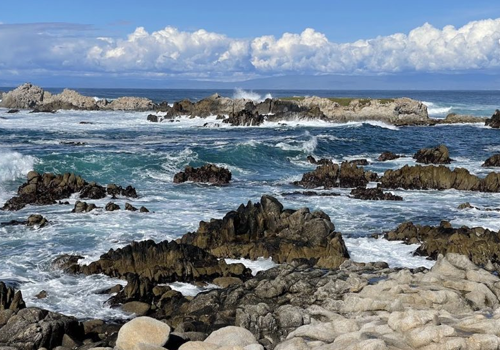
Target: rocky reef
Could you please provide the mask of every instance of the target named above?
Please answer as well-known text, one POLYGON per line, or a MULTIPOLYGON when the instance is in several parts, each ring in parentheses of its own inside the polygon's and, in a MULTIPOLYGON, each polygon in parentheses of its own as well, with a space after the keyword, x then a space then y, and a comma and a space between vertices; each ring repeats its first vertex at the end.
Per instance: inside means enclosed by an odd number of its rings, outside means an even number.
POLYGON ((490 127, 492 128, 499 129, 500 127, 500 110, 496 110, 492 117, 485 120, 485 125, 490 127))
POLYGON ((184 171, 175 174, 173 181, 174 183, 193 182, 208 183, 216 185, 224 185, 229 183, 231 179, 232 175, 228 169, 220 167, 214 164, 206 164, 199 168, 194 168, 190 166, 186 166, 184 171))
POLYGON ((430 164, 450 164, 452 160, 449 156, 449 149, 444 145, 442 144, 432 148, 424 148, 417 151, 413 157, 417 163, 430 164))
POLYGON ((429 165, 425 166, 418 165, 414 166, 405 165, 404 167, 396 170, 387 170, 380 179, 380 185, 382 188, 422 190, 433 189, 441 190, 452 189, 471 191, 492 192, 500 192, 500 173, 491 172, 483 179, 469 173, 468 169, 460 168, 451 169, 442 165, 438 166, 429 165))
POLYGON ((500 167, 500 154, 496 154, 486 159, 486 161, 481 165, 484 167, 500 167))

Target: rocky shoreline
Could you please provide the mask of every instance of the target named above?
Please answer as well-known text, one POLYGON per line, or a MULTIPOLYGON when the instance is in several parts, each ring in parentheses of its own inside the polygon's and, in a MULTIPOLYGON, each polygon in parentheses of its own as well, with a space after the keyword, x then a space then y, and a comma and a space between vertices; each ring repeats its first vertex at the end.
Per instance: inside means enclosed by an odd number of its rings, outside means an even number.
POLYGON ((185 100, 175 102, 171 105, 167 102, 156 103, 149 99, 136 97, 121 97, 111 101, 84 96, 73 90, 65 89, 59 94, 52 94, 30 83, 26 83, 11 91, 0 94, 0 107, 9 109, 8 113, 15 113, 22 109, 30 109, 33 113, 52 112, 63 110, 155 111, 147 116, 147 120, 151 122, 173 121, 179 116, 198 117, 216 116, 220 121, 234 126, 258 126, 265 122, 280 122, 304 120, 318 120, 334 123, 369 121, 378 121, 398 126, 433 125, 463 123, 482 123, 493 128, 499 128, 500 113, 496 113, 489 119, 465 115, 450 114, 444 119, 429 118, 426 106, 422 102, 407 98, 385 99, 328 98, 312 97, 269 98, 261 102, 257 102, 247 99, 232 99, 215 94, 196 102, 185 100))

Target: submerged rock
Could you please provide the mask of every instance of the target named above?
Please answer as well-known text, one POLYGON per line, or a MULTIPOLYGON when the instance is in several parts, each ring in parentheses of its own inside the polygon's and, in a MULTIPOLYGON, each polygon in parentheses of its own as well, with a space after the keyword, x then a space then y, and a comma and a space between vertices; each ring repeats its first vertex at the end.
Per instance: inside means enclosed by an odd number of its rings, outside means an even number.
POLYGON ((493 114, 491 118, 486 119, 485 124, 485 125, 490 127, 492 128, 496 128, 496 129, 500 128, 500 110, 496 110, 494 114, 493 114))
POLYGON ((254 260, 260 257, 271 258, 278 263, 290 262, 296 260, 307 261, 312 265, 328 268, 336 268, 344 261, 349 258, 344 242, 340 233, 334 231, 334 226, 329 217, 322 211, 311 212, 306 208, 295 210, 284 210, 282 204, 272 196, 262 196, 260 203, 254 204, 250 202, 245 206, 241 205, 236 211, 232 211, 225 215, 223 219, 213 219, 209 222, 201 222, 198 230, 183 236, 179 241, 185 244, 191 244, 201 248, 220 258, 246 258, 254 260))
POLYGON ((0 223, 0 226, 9 226, 24 225, 30 227, 35 227, 40 228, 44 227, 49 223, 48 220, 41 215, 37 214, 33 214, 29 216, 27 220, 23 221, 16 220, 12 220, 8 222, 4 222, 0 223))
POLYGON ((448 164, 452 162, 449 156, 449 152, 447 146, 440 144, 442 145, 437 146, 433 148, 424 148, 418 151, 413 157, 417 163, 432 164, 448 164))
POLYGON ((500 192, 500 173, 491 172, 483 179, 469 173, 468 169, 456 168, 453 170, 444 166, 420 166, 422 165, 411 166, 405 165, 403 168, 395 170, 387 170, 380 179, 380 184, 382 188, 399 188, 417 190, 437 189, 438 190, 455 189, 460 190, 490 192, 500 192))
POLYGON ((353 198, 357 199, 368 200, 386 200, 401 201, 404 199, 400 196, 398 196, 388 192, 384 192, 379 188, 365 188, 361 187, 352 190, 350 194, 353 198))
POLYGON ((173 181, 175 183, 181 183, 189 181, 195 182, 208 183, 217 185, 221 185, 228 184, 231 179, 231 173, 228 169, 217 166, 213 164, 206 164, 199 168, 194 168, 190 166, 187 166, 184 171, 179 173, 175 174, 173 181))
POLYGON ((500 154, 495 154, 487 159, 482 165, 482 167, 500 167, 500 154))

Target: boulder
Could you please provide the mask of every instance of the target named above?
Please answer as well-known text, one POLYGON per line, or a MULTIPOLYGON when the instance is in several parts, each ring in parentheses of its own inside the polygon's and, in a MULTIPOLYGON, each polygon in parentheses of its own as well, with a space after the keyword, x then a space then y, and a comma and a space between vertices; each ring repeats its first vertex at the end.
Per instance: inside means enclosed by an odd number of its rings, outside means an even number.
POLYGON ((138 209, 129 203, 125 203, 125 210, 130 211, 137 211, 138 209))
POLYGON ((413 166, 405 165, 403 168, 395 170, 387 170, 380 179, 380 186, 383 188, 398 188, 418 190, 436 189, 439 190, 453 189, 471 191, 496 192, 500 192, 500 173, 489 173, 486 177, 481 179, 474 175, 470 174, 467 169, 457 168, 453 170, 444 166, 423 166, 419 165, 413 166))
POLYGON ((229 124, 233 126, 259 126, 265 121, 265 117, 263 115, 245 109, 235 113, 231 113, 228 118, 224 119, 223 122, 229 124))
POLYGON ((486 119, 485 124, 485 125, 496 129, 500 128, 500 110, 496 110, 494 114, 493 114, 491 118, 486 119))
POLYGON ((379 161, 388 161, 400 158, 401 156, 388 151, 384 151, 377 159, 379 161))
POLYGON ((185 235, 177 241, 186 244, 191 244, 201 248, 218 257, 225 258, 245 258, 255 260, 260 257, 271 258, 278 263, 290 262, 294 260, 306 261, 312 265, 328 268, 336 268, 344 261, 349 258, 344 242, 340 233, 334 231, 334 226, 329 217, 322 211, 311 212, 306 207, 298 210, 283 209, 283 205, 275 198, 266 195, 261 198, 261 203, 242 205, 236 210, 226 214, 223 219, 213 219, 209 222, 201 222, 197 231, 185 235))
POLYGON ((118 197, 116 196, 121 196, 133 198, 137 198, 138 196, 135 188, 130 185, 129 184, 126 188, 122 188, 122 187, 115 184, 108 184, 106 190, 108 195, 110 195, 114 198, 118 197))
POLYGON ((385 200, 402 201, 403 199, 402 197, 393 194, 389 192, 384 192, 379 188, 367 188, 359 187, 352 190, 350 194, 353 198, 357 199, 368 200, 385 200))
POLYGON ((28 109, 33 108, 42 103, 44 99, 50 96, 50 93, 45 92, 43 89, 30 83, 26 83, 9 92, 4 94, 0 103, 0 107, 15 109, 28 109))
POLYGON ((208 183, 218 185, 224 185, 229 183, 231 179, 231 173, 228 169, 217 166, 213 164, 207 164, 199 168, 194 168, 190 166, 187 166, 184 171, 179 173, 175 174, 173 181, 175 183, 181 183, 189 181, 195 182, 208 183))
POLYGON ((254 344, 258 344, 257 340, 256 340, 254 335, 248 330, 241 327, 227 326, 211 333, 204 341, 206 343, 213 344, 219 347, 226 346, 239 346, 243 347, 254 344))
POLYGON ((0 328, 0 344, 5 344, 19 349, 28 350, 42 348, 52 349, 62 344, 63 338, 66 335, 74 339, 83 339, 84 332, 82 326, 77 319, 37 308, 25 308, 18 311, 16 315, 11 316, 6 325, 0 328))
POLYGON ((487 159, 482 165, 484 167, 500 167, 500 154, 495 154, 487 159))
POLYGON ((97 208, 97 206, 96 205, 92 203, 88 204, 87 202, 77 201, 76 200, 74 207, 72 211, 74 213, 78 213, 89 212, 97 208))
POLYGON ((445 145, 441 144, 433 148, 424 148, 419 150, 413 157, 417 163, 432 164, 450 164, 451 162, 448 149, 445 145))
POLYGON ((106 189, 102 186, 99 185, 94 182, 90 182, 92 183, 87 184, 81 189, 80 194, 80 198, 85 199, 101 199, 106 197, 106 189))
POLYGON ((116 347, 120 350, 137 350, 139 345, 143 344, 151 346, 151 350, 154 347, 160 348, 164 346, 169 339, 171 329, 167 324, 149 317, 143 316, 134 319, 128 322, 120 328, 116 342, 116 347))
POLYGON ((105 209, 107 211, 114 211, 119 210, 121 209, 119 205, 118 205, 113 202, 110 202, 106 204, 105 209))
POLYGON ((29 216, 27 222, 27 226, 32 227, 36 227, 40 228, 44 227, 49 223, 47 219, 46 219, 41 215, 37 214, 33 214, 29 216))

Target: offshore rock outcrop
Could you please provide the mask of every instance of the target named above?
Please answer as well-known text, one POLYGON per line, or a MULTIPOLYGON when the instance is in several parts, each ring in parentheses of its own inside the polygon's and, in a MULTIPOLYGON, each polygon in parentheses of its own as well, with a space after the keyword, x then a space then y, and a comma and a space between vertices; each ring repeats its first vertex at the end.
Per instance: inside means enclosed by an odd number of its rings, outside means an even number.
POLYGON ((500 154, 495 154, 487 159, 482 165, 482 167, 500 167, 500 154))
MULTIPOLYGON (((18 188, 17 196, 10 199, 4 204, 2 210, 7 210, 14 211, 22 209, 27 205, 51 205, 62 199, 68 198, 75 193, 80 193, 80 198, 99 199, 106 197, 106 190, 103 186, 99 185, 94 182, 89 183, 79 176, 72 173, 59 174, 55 175, 51 173, 40 174, 34 171, 30 171, 27 175, 27 181, 18 188)), ((133 196, 137 196, 135 190, 129 185, 124 191, 120 186, 119 188, 122 194, 127 194, 133 196)))
POLYGON ((400 155, 397 155, 389 151, 386 151, 382 153, 381 154, 377 159, 379 161, 383 161, 381 162, 393 160, 397 159, 401 157, 400 155))
POLYGON ((500 110, 496 110, 494 114, 493 114, 491 118, 486 119, 485 124, 485 125, 490 127, 492 128, 499 129, 500 127, 500 110))
POLYGON ((352 190, 350 194, 353 198, 357 199, 368 200, 385 200, 402 201, 403 199, 402 197, 393 194, 389 192, 384 192, 379 188, 366 188, 360 187, 352 190))
POLYGON ((451 169, 442 165, 438 166, 431 165, 427 166, 418 165, 414 166, 405 165, 404 167, 396 170, 387 170, 380 179, 380 186, 383 188, 421 190, 434 189, 441 190, 452 189, 472 191, 491 192, 500 192, 500 173, 491 172, 483 179, 469 173, 468 169, 459 168, 451 169))
POLYGON ((432 148, 425 148, 421 149, 415 153, 413 157, 417 163, 432 164, 450 164, 452 160, 449 156, 449 149, 444 145, 442 144, 432 148))
POLYGON ((406 222, 400 225, 395 230, 384 233, 384 238, 391 241, 398 240, 408 244, 421 244, 414 253, 417 255, 428 256, 433 259, 437 258, 439 254, 455 253, 467 256, 474 263, 481 266, 486 266, 491 263, 496 264, 500 264, 500 233, 479 227, 470 228, 466 226, 458 228, 453 228, 449 222, 442 221, 439 226, 428 226, 416 225, 411 222, 406 222))
POLYGON ((377 181, 377 174, 369 171, 364 171, 363 167, 358 167, 356 162, 342 162, 340 166, 332 161, 326 161, 320 160, 323 164, 319 166, 312 172, 305 173, 300 181, 295 181, 294 184, 305 188, 314 188, 323 187, 327 189, 338 187, 344 188, 365 187, 371 181, 377 181))
POLYGON ((290 262, 296 260, 306 261, 313 266, 317 266, 325 268, 336 268, 344 261, 349 258, 346 247, 340 233, 335 232, 335 228, 328 215, 321 211, 310 212, 306 207, 298 210, 283 209, 283 205, 273 197, 265 195, 261 199, 260 203, 241 205, 236 211, 232 211, 226 214, 223 219, 213 219, 209 222, 201 222, 197 231, 184 235, 178 242, 194 245, 203 249, 220 258, 246 258, 254 260, 260 257, 272 257, 273 261, 280 263, 290 262))
POLYGON ((216 185, 224 185, 229 183, 231 179, 232 175, 228 169, 221 167, 219 167, 214 164, 206 164, 199 168, 194 168, 190 166, 186 166, 184 171, 175 174, 173 181, 175 183, 181 183, 189 181, 194 182, 208 183, 216 185))
POLYGON ((438 124, 455 124, 459 123, 461 124, 480 123, 484 123, 486 120, 486 118, 473 116, 471 115, 462 115, 454 113, 450 113, 443 119, 439 120, 435 120, 437 125, 438 124))

